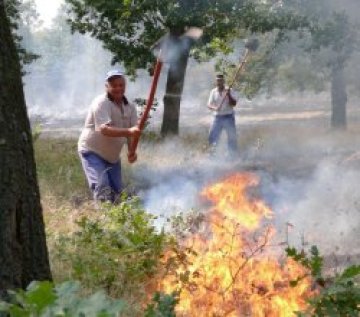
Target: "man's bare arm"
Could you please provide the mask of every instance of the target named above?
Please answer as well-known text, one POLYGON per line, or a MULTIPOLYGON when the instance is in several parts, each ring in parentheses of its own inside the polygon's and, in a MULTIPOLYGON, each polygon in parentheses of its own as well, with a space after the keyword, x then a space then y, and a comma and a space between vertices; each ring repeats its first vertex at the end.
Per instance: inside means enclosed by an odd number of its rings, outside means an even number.
POLYGON ((100 132, 104 135, 110 137, 132 137, 137 136, 140 134, 140 130, 136 126, 131 128, 119 128, 111 126, 107 124, 102 124, 100 127, 100 132))

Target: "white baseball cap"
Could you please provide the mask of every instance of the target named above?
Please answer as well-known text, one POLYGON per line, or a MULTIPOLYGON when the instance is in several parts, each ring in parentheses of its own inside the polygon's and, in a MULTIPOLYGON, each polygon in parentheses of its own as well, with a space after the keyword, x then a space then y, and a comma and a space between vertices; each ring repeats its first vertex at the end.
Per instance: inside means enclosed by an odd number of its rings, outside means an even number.
POLYGON ((108 81, 113 77, 124 77, 124 73, 119 70, 110 70, 106 75, 106 76, 105 80, 108 81))

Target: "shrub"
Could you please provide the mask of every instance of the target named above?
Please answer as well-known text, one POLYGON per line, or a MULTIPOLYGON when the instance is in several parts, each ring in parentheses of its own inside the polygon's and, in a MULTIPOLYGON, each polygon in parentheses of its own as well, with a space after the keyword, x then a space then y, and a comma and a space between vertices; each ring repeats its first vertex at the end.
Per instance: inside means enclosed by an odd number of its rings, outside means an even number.
POLYGON ((99 213, 93 217, 85 216, 78 221, 78 230, 73 233, 56 237, 53 247, 52 262, 60 262, 64 270, 68 270, 67 279, 79 280, 88 290, 92 291, 100 287, 106 290, 109 295, 117 297, 126 297, 136 301, 141 293, 144 297, 149 291, 147 282, 158 272, 165 249, 174 243, 173 239, 160 230, 156 229, 154 223, 155 217, 145 212, 142 208, 139 199, 135 198, 130 200, 125 199, 117 206, 105 205, 99 213))
POLYGON ((31 317, 29 316, 50 317, 54 316, 61 317, 112 317, 118 316, 125 308, 125 302, 118 300, 113 300, 107 297, 104 292, 100 291, 88 297, 83 298, 79 295, 80 289, 80 284, 75 282, 67 282, 60 285, 56 286, 49 282, 34 282, 29 285, 26 291, 20 290, 16 292, 9 291, 10 300, 7 302, 0 302, 0 312, 8 314, 11 317, 31 317))
MULTIPOLYGON (((127 313, 128 305, 125 301, 111 299, 102 291, 97 292, 90 296, 84 297, 80 297, 81 289, 79 282, 69 281, 56 286, 49 282, 32 282, 25 291, 21 290, 8 292, 10 299, 6 302, 0 302, 0 315, 12 317, 95 317, 105 317, 130 316, 127 313)), ((145 317, 175 317, 174 309, 177 302, 176 294, 168 295, 156 293, 152 301, 141 315, 145 317)))
POLYGON ((158 293, 156 293, 153 298, 153 302, 147 306, 147 308, 145 311, 144 317, 176 317, 175 310, 175 308, 178 302, 178 294, 176 293, 169 295, 158 293))
MULTIPOLYGON (((360 313, 360 287, 359 283, 356 279, 360 274, 360 265, 351 266, 345 269, 342 273, 332 277, 323 277, 323 260, 316 247, 312 247, 309 256, 303 252, 299 252, 293 248, 288 248, 287 251, 288 256, 292 258, 310 270, 312 276, 318 291, 318 295, 308 300, 309 304, 309 309, 304 312, 299 312, 297 315, 301 317, 313 316, 318 317, 336 316, 347 317, 358 317, 360 313)), ((297 286, 297 281, 293 281, 293 286, 297 286)))

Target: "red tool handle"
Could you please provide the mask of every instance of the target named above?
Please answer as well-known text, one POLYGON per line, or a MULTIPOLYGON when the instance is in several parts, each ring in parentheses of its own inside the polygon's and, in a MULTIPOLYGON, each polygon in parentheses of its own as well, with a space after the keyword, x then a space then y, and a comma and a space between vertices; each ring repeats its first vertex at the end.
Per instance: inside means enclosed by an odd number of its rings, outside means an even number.
MULTIPOLYGON (((149 96, 148 97, 145 109, 142 115, 138 124, 138 128, 142 131, 144 128, 148 118, 150 112, 152 108, 155 95, 157 88, 158 82, 160 75, 163 63, 160 59, 157 59, 156 65, 155 68, 151 87, 149 96)), ((134 154, 136 151, 139 141, 140 136, 133 138, 131 149, 131 153, 134 154)))

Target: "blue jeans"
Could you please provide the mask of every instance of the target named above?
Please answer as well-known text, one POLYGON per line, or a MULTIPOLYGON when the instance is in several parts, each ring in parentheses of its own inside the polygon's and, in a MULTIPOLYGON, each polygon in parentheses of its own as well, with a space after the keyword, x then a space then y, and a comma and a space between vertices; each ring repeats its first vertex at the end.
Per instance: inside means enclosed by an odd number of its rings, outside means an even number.
POLYGON ((85 174, 90 188, 93 194, 94 199, 100 201, 107 201, 114 202, 122 191, 121 170, 121 166, 120 161, 116 163, 110 163, 105 160, 98 155, 90 151, 84 152, 79 152, 80 157, 85 174))
POLYGON ((236 132, 235 117, 234 114, 222 115, 215 116, 213 124, 210 130, 209 137, 209 144, 215 147, 219 140, 222 131, 225 130, 227 134, 227 138, 229 151, 233 153, 237 152, 238 148, 237 143, 236 132))

